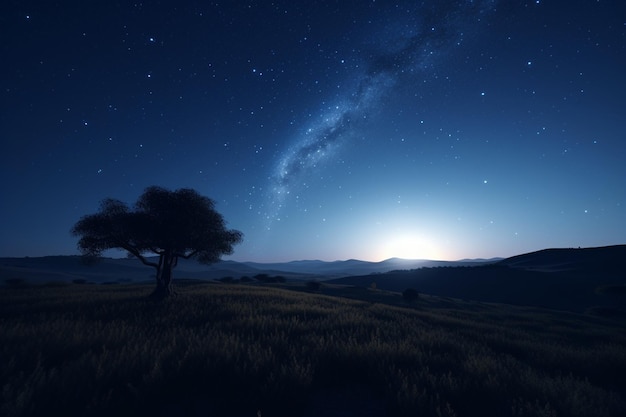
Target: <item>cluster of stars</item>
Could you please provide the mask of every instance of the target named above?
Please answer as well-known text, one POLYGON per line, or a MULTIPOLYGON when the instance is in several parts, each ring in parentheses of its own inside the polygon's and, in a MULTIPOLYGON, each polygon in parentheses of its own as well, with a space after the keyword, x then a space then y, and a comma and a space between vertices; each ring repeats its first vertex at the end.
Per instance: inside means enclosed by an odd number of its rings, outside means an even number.
MULTIPOLYGON (((260 248, 266 238, 277 258, 297 256, 285 242, 315 236, 328 247, 364 249, 360 242, 374 242, 391 218, 404 223, 393 226, 420 234, 427 228, 438 229, 452 254, 476 240, 492 243, 492 251, 506 246, 506 235, 536 250, 530 239, 555 226, 554 236, 599 236, 621 228, 624 216, 618 213, 625 197, 621 186, 624 119, 618 109, 624 108, 625 26, 618 5, 595 1, 572 7, 533 0, 503 7, 492 0, 466 2, 437 2, 427 7, 412 1, 365 3, 358 8, 343 2, 311 5, 290 2, 209 3, 192 7, 169 2, 89 5, 71 10, 49 5, 8 5, 5 29, 3 92, 7 105, 1 115, 0 136, 6 140, 3 178, 24 178, 24 184, 3 184, 11 196, 66 189, 55 210, 65 227, 106 196, 132 202, 144 186, 191 187, 217 200, 231 226, 244 231, 251 247, 260 248), (78 212, 65 214, 63 199, 78 212)), ((321 250, 302 257, 365 257, 369 255, 321 250)), ((248 250, 245 242, 241 257, 265 256, 248 250)))

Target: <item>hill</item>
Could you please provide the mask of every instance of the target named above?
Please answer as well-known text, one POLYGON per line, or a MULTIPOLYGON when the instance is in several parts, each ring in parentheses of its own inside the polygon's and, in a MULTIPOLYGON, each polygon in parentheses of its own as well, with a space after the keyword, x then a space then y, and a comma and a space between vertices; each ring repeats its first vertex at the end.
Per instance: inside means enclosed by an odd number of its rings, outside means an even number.
POLYGON ((330 262, 317 260, 308 260, 294 261, 283 263, 261 263, 245 262, 244 264, 259 270, 269 270, 313 276, 323 280, 345 276, 381 273, 399 269, 411 269, 423 267, 448 266, 461 266, 481 264, 495 261, 493 260, 473 260, 451 261, 419 260, 395 258, 391 258, 378 262, 374 262, 351 259, 343 261, 334 261, 330 262))
MULTIPOLYGON (((405 269, 425 266, 468 265, 478 262, 469 260, 454 262, 419 260, 409 260, 394 258, 379 262, 352 260, 328 262, 316 260, 310 260, 275 263, 240 262, 225 260, 209 265, 204 265, 192 260, 181 259, 174 271, 175 277, 191 279, 218 279, 226 277, 239 278, 246 276, 253 277, 259 274, 278 276, 293 280, 324 280, 347 276, 385 272, 400 268, 405 269)), ((81 256, 46 256, 47 257, 0 258, 0 283, 7 280, 19 280, 27 283, 64 282, 71 282, 75 280, 83 280, 96 283, 113 282, 142 282, 154 279, 154 271, 136 259, 120 258, 103 258, 94 265, 86 265, 81 256)))
POLYGON ((499 265, 505 265, 513 268, 527 270, 545 272, 566 272, 580 274, 599 274, 607 276, 625 277, 624 270, 626 258, 626 245, 615 245, 611 246, 588 248, 563 248, 547 249, 515 256, 499 261, 499 265))
POLYGON ((339 284, 366 287, 375 281, 377 288, 394 291, 402 291, 408 288, 414 288, 423 293, 472 300, 534 306, 580 312, 593 307, 611 308, 620 307, 623 301, 598 294, 598 288, 608 285, 622 285, 626 283, 626 270, 623 263, 626 258, 626 245, 604 247, 579 249, 548 249, 512 257, 494 263, 472 267, 442 267, 390 272, 385 274, 347 277, 330 281, 339 284))
MULTIPOLYGON (((120 258, 102 258, 95 264, 87 265, 81 256, 47 256, 30 258, 0 258, 0 280, 21 280, 27 283, 63 282, 71 282, 75 280, 83 280, 96 283, 115 282, 142 282, 154 280, 154 270, 144 265, 137 259, 120 258)), ((229 261, 224 261, 211 265, 204 265, 194 261, 181 259, 174 272, 176 277, 192 279, 216 279, 229 276, 233 277, 252 276, 263 273, 280 274, 290 278, 304 278, 306 274, 277 271, 267 268, 263 269, 237 262, 229 261)))
MULTIPOLYGON (((579 312, 589 310, 612 314, 624 314, 626 298, 615 291, 609 295, 600 289, 607 286, 623 286, 626 282, 624 263, 626 256, 626 244, 596 248, 572 249, 547 249, 503 259, 481 260, 466 260, 454 262, 419 260, 390 259, 380 262, 353 260, 329 262, 310 260, 279 263, 263 263, 224 261, 208 266, 189 260, 181 260, 174 272, 176 279, 191 279, 210 280, 228 277, 237 278, 261 275, 280 276, 289 281, 316 281, 369 288, 374 282, 379 289, 400 292, 411 287, 422 293, 472 300, 534 306, 579 312)), ((50 256, 38 258, 0 258, 0 283, 10 281, 27 283, 66 282, 124 283, 153 281, 154 272, 136 259, 118 259, 106 258, 94 266, 85 265, 80 256, 50 256)))

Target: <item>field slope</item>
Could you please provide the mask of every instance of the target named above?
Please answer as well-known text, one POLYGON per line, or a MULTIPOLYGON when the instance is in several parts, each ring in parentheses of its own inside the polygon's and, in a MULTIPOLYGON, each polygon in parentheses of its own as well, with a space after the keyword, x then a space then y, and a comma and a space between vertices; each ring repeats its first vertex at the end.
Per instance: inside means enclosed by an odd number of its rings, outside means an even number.
POLYGON ((346 277, 332 280, 333 283, 366 287, 375 281, 377 288, 394 291, 402 291, 408 288, 415 288, 422 293, 480 301, 532 306, 561 310, 566 310, 580 313, 591 310, 613 310, 612 314, 626 315, 626 297, 607 297, 598 290, 604 286, 626 285, 626 244, 602 247, 575 249, 574 248, 548 249, 516 256, 489 264, 471 267, 441 267, 394 271, 382 274, 346 277))
POLYGON ((204 283, 178 285, 179 296, 159 303, 146 297, 153 287, 140 285, 75 285, 0 289, 0 356, 1 416, 63 415, 120 416, 131 415, 256 416, 259 409, 264 417, 289 416, 581 416, 626 416, 626 336, 621 322, 574 314, 422 296, 416 303, 403 305, 400 297, 392 304, 350 299, 262 286, 204 283))

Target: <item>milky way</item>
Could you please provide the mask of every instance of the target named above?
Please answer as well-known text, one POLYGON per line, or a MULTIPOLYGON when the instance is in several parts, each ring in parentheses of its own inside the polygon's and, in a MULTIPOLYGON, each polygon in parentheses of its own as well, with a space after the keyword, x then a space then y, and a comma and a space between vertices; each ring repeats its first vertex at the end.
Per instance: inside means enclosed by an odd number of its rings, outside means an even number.
POLYGON ((358 81, 355 88, 347 96, 336 98, 336 104, 330 106, 300 134, 291 141, 291 145, 281 155, 270 178, 270 200, 267 218, 270 224, 280 218, 280 213, 294 189, 303 187, 304 179, 336 154, 339 148, 363 126, 369 115, 383 99, 403 82, 414 82, 418 77, 433 69, 433 62, 449 51, 451 47, 460 46, 466 33, 481 23, 484 14, 495 7, 495 1, 459 1, 442 3, 432 7, 420 6, 402 10, 402 16, 389 17, 384 28, 372 38, 358 59, 364 62, 363 69, 355 70, 353 75, 358 81))
POLYGON ((0 256, 77 255, 76 239, 68 232, 81 216, 96 212, 103 198, 114 198, 132 204, 146 187, 192 188, 212 199, 230 226, 246 234, 230 259, 265 262, 305 259, 348 259, 381 260, 395 255, 447 259, 505 257, 549 247, 601 246, 624 243, 626 224, 626 140, 626 84, 623 80, 626 69, 626 1, 465 0, 271 1, 186 2, 162 0, 153 2, 82 2, 80 7, 54 2, 5 2, 2 14, 0 113, 0 185, 5 196, 0 205, 0 256))

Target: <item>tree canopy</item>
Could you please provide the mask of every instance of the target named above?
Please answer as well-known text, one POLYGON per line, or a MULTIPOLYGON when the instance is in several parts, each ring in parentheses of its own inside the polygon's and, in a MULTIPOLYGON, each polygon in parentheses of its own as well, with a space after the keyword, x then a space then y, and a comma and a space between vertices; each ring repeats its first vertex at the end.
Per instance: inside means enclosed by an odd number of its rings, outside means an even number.
POLYGON ((173 191, 160 187, 154 186, 147 188, 131 210, 124 202, 109 198, 102 201, 99 212, 82 217, 71 230, 72 234, 79 237, 78 246, 84 256, 99 257, 103 251, 116 248, 125 250, 131 255, 141 260, 144 264, 155 268, 157 284, 155 295, 166 295, 171 293, 172 270, 177 264, 179 258, 192 259, 208 264, 218 261, 222 255, 232 254, 234 246, 242 241, 243 236, 241 232, 227 229, 223 217, 215 209, 215 202, 207 197, 198 194, 195 190, 184 188, 173 191), (158 263, 146 257, 148 252, 159 256, 158 263))

